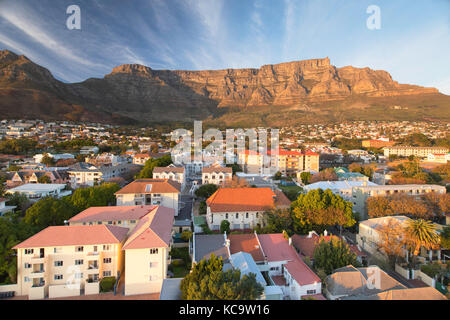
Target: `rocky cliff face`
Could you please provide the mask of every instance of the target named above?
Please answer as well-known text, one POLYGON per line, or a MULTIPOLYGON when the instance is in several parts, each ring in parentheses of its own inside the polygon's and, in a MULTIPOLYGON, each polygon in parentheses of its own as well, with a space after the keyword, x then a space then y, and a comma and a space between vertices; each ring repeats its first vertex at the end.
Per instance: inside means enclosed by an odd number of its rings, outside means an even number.
MULTIPOLYGON (((15 104, 21 106, 28 103, 33 106, 32 114, 52 117, 75 118, 79 117, 87 119, 104 114, 104 121, 116 120, 120 118, 142 120, 185 120, 202 119, 214 115, 220 107, 298 106, 361 97, 396 97, 418 95, 439 94, 436 89, 396 83, 387 72, 361 68, 348 67, 338 68, 330 64, 329 58, 299 61, 263 66, 258 69, 232 69, 203 71, 155 70, 145 66, 132 64, 118 66, 102 79, 89 79, 83 82, 74 84, 64 84, 54 79, 48 70, 33 63, 25 57, 5 50, 0 52, 0 96, 5 97, 4 102, 0 102, 0 109, 10 108, 15 104), (49 115, 42 103, 49 103, 51 111, 57 111, 59 105, 63 112, 58 112, 54 115, 49 115)), ((17 112, 10 112, 6 115, 14 116, 17 112)), ((24 112, 21 107, 15 111, 24 112)))

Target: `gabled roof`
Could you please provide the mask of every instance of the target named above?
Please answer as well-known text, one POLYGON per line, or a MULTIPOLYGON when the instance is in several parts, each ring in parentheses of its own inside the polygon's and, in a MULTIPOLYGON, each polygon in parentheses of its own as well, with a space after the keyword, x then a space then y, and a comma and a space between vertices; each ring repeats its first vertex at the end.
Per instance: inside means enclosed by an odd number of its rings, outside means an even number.
POLYGON ((232 174, 232 168, 228 167, 203 167, 202 169, 202 173, 225 173, 232 174))
POLYGON ((122 220, 138 220, 153 210, 157 209, 159 206, 151 205, 139 205, 137 206, 115 206, 95 207, 91 207, 83 211, 70 219, 69 220, 70 223, 77 222, 86 222, 105 221, 109 220, 113 221, 122 220))
POLYGON ((319 277, 302 261, 293 247, 289 245, 288 240, 284 238, 284 234, 278 233, 280 234, 264 234, 258 235, 259 240, 266 257, 269 262, 282 261, 288 261, 284 266, 299 285, 304 285, 316 283, 321 281, 319 277))
POLYGON ((245 252, 238 252, 230 255, 230 262, 235 269, 239 269, 241 273, 241 277, 244 275, 248 275, 252 273, 256 275, 256 281, 264 286, 268 285, 267 284, 259 269, 254 260, 250 254, 245 252))
POLYGON ((415 288, 411 288, 391 290, 386 291, 367 297, 367 300, 448 300, 444 295, 434 288, 427 286, 428 287, 415 288))
POLYGON ((172 228, 175 214, 175 209, 159 206, 138 221, 138 223, 125 243, 123 248, 124 250, 131 249, 157 248, 170 246, 172 228))
POLYGON ((194 234, 194 254, 195 252, 194 261, 199 262, 204 258, 209 259, 213 253, 217 257, 221 257, 225 261, 229 259, 228 251, 226 247, 224 236, 223 234, 208 234, 202 235, 198 234, 194 234))
POLYGON ((263 211, 268 210, 278 205, 290 205, 290 201, 281 193, 275 193, 269 188, 219 188, 206 202, 212 212, 222 212, 245 211, 263 211))
POLYGON ((185 168, 183 167, 177 167, 171 166, 173 167, 156 167, 153 169, 153 173, 161 173, 166 172, 179 173, 183 173, 185 172, 185 168))
POLYGON ((180 193, 181 188, 181 184, 175 181, 168 179, 139 179, 132 182, 121 189, 114 194, 134 194, 157 193, 180 193), (148 188, 149 185, 151 185, 151 189, 148 188))
POLYGON ((108 244, 120 243, 125 239, 129 229, 121 227, 108 225, 78 225, 76 226, 50 226, 17 245, 13 249, 27 248, 64 246, 83 245, 108 244))

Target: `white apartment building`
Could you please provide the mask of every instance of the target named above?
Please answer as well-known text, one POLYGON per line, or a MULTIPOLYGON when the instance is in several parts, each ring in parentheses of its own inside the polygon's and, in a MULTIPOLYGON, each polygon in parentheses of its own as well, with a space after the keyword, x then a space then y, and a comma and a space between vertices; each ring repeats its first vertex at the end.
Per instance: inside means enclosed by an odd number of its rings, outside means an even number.
POLYGON ((394 146, 390 147, 383 147, 385 157, 389 157, 391 155, 395 155, 405 157, 411 156, 412 155, 421 158, 427 158, 430 153, 445 154, 449 152, 449 149, 445 147, 422 147, 402 146, 394 146))
POLYGON ((232 168, 228 167, 203 167, 202 170, 202 184, 208 184, 223 185, 228 182, 232 180, 232 168))
POLYGON ((169 167, 155 167, 153 170, 153 178, 156 179, 169 179, 178 182, 181 186, 181 190, 183 190, 185 186, 186 180, 185 168, 183 167, 167 166, 169 167))
POLYGON ((17 193, 25 195, 29 200, 33 201, 37 201, 45 197, 49 196, 58 198, 69 195, 72 193, 70 190, 63 190, 66 188, 66 184, 49 184, 33 183, 29 183, 7 190, 6 193, 11 194, 17 193))

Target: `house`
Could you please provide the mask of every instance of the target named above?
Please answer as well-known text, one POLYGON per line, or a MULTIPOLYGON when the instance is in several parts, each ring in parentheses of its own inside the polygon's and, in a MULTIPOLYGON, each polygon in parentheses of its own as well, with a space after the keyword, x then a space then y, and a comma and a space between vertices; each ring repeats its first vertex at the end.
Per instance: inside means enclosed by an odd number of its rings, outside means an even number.
POLYGON ((357 259, 361 264, 365 264, 367 260, 367 256, 357 245, 349 244, 345 239, 338 236, 332 235, 327 235, 327 232, 325 230, 324 235, 319 235, 313 231, 306 235, 302 235, 294 234, 291 238, 292 244, 302 258, 303 259, 308 258, 312 263, 314 260, 314 251, 321 241, 329 242, 332 241, 344 241, 349 247, 352 252, 356 255, 357 259))
POLYGON ((170 154, 171 153, 153 153, 149 152, 147 153, 143 153, 135 154, 133 157, 133 161, 132 159, 133 164, 141 165, 145 165, 146 162, 151 159, 157 159, 170 154))
POLYGON ((181 185, 175 181, 167 179, 137 179, 124 187, 115 193, 117 202, 117 206, 144 205, 159 205, 174 209, 175 211, 175 216, 177 216, 179 211, 179 202, 181 189, 181 185))
MULTIPOLYGON (((384 217, 374 218, 362 221, 359 224, 359 231, 356 237, 358 245, 364 250, 372 254, 379 252, 385 254, 379 250, 379 246, 382 240, 382 232, 383 228, 389 225, 393 227, 404 228, 411 219, 405 216, 388 216, 384 217)), ((419 254, 422 260, 427 260, 432 261, 441 259, 441 251, 439 247, 435 247, 431 250, 427 250, 422 247, 419 254)), ((405 248, 403 251, 404 256, 407 257, 407 251, 405 248)), ((436 232, 440 232, 438 228, 436 232)))
POLYGON ((88 226, 79 225, 75 226, 50 226, 12 248, 17 250, 17 295, 28 295, 30 299, 37 299, 76 296, 83 290, 86 295, 99 293, 99 281, 104 277, 117 276, 117 273, 123 271, 123 253, 122 248, 128 232, 128 228, 106 225, 96 225, 88 226))
POLYGON ((442 154, 436 153, 429 153, 427 157, 427 161, 430 162, 440 163, 445 164, 450 161, 450 153, 440 153, 442 154))
POLYGON ((231 181, 232 177, 232 168, 230 167, 203 167, 202 170, 202 184, 208 184, 223 185, 231 181))
POLYGON ((334 169, 335 173, 337 174, 339 182, 340 181, 369 181, 369 177, 362 174, 358 172, 351 172, 346 168, 339 167, 334 169))
MULTIPOLYGON (((60 160, 62 160, 75 159, 74 155, 68 153, 60 154, 55 154, 47 153, 46 155, 51 158, 56 162, 60 160)), ((42 159, 44 158, 45 154, 36 154, 33 158, 36 164, 37 163, 41 163, 42 159)))
POLYGON ((351 200, 353 204, 353 211, 362 214, 363 219, 368 219, 366 203, 369 197, 378 196, 387 196, 397 194, 401 194, 413 196, 419 196, 427 193, 434 192, 441 194, 447 193, 445 186, 435 185, 408 184, 404 185, 370 185, 368 182, 366 185, 358 186, 354 186, 351 191, 352 193, 351 200))
POLYGON ((161 210, 154 210, 140 219, 123 246, 125 253, 125 295, 131 295, 153 293, 161 292, 163 281, 167 278, 167 274, 169 261, 169 253, 172 242, 172 228, 174 220, 174 210, 169 208, 164 208, 161 210))
POLYGON ((352 192, 354 187, 365 186, 378 186, 374 183, 369 181, 350 181, 344 180, 346 181, 321 181, 304 186, 304 189, 306 193, 312 190, 320 189, 324 190, 329 189, 335 194, 340 196, 344 199, 348 201, 352 199, 352 192))
POLYGON ((248 229, 253 228, 260 224, 264 225, 263 216, 264 212, 273 208, 287 208, 291 205, 289 199, 280 191, 273 191, 269 188, 219 188, 211 197, 206 200, 207 208, 207 212, 206 216, 208 225, 211 230, 219 230, 222 220, 229 220, 231 230, 242 229, 248 229))
POLYGON ((44 176, 47 176, 52 184, 65 184, 70 181, 67 169, 63 168, 59 169, 60 168, 48 168, 45 170, 22 170, 15 172, 11 178, 6 183, 8 187, 12 187, 22 185, 28 183, 38 183, 40 178, 44 176))
POLYGON ((228 261, 230 254, 226 244, 227 240, 225 234, 205 234, 207 235, 193 234, 193 263, 199 263, 203 259, 208 260, 213 253, 217 257, 222 257, 223 261, 228 261))
POLYGON ((11 194, 17 193, 25 195, 29 200, 33 201, 37 201, 42 198, 49 196, 60 198, 64 196, 70 195, 72 193, 69 189, 65 191, 66 185, 64 184, 47 184, 33 183, 29 183, 7 190, 6 193, 11 194))
POLYGON ((0 198, 0 216, 1 216, 6 213, 9 212, 13 211, 16 207, 17 206, 6 206, 6 202, 10 199, 3 198, 0 198))
POLYGON ((86 155, 93 154, 97 154, 99 152, 99 148, 96 146, 84 146, 80 148, 80 154, 86 155))
POLYGON ((407 289, 404 285, 388 275, 387 273, 377 266, 358 268, 350 265, 345 267, 337 269, 325 279, 326 287, 324 292, 328 299, 332 300, 336 300, 352 298, 358 298, 363 299, 373 295, 381 293, 385 291, 401 289, 407 289))
POLYGON ((169 179, 178 182, 181 186, 182 191, 185 187, 186 181, 185 168, 183 167, 167 166, 169 167, 155 167, 153 170, 153 178, 156 179, 169 179))

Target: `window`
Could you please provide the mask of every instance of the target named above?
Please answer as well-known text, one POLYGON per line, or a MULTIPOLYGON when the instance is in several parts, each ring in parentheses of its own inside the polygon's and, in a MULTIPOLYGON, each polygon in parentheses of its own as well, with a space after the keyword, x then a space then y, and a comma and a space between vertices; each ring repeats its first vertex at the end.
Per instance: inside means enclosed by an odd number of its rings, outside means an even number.
POLYGON ((31 254, 33 254, 34 250, 33 252, 33 249, 25 249, 24 252, 26 255, 31 254))
POLYGON ((111 271, 104 271, 103 273, 103 277, 107 277, 111 276, 111 271))
POLYGON ((104 258, 103 261, 103 263, 111 263, 112 262, 112 258, 104 258))
POLYGON ((256 212, 256 218, 258 218, 259 214, 260 213, 256 212))
POLYGON ((239 213, 236 213, 236 216, 235 216, 237 220, 239 217, 239 213))
POLYGON ((24 282, 29 282, 32 280, 30 278, 25 276, 24 278, 24 282))
POLYGON ((109 251, 111 248, 111 246, 109 245, 103 245, 103 250, 105 251, 109 251))
POLYGON ((112 221, 108 221, 108 225, 109 223, 110 225, 114 223, 112 221))
POLYGON ((130 224, 135 224, 136 222, 136 220, 130 220, 130 224))
POLYGON ((57 274, 55 275, 54 276, 54 280, 62 280, 63 279, 63 275, 57 274))
POLYGON ((84 248, 83 246, 77 246, 76 248, 75 246, 75 251, 78 252, 83 252, 84 248))
POLYGON ((312 294, 316 294, 316 290, 307 290, 307 294, 309 295, 312 294))
POLYGON ((77 259, 79 260, 75 260, 75 265, 83 265, 83 262, 85 262, 81 259, 77 259))
POLYGON ((228 213, 226 213, 225 216, 226 219, 228 219, 228 213))
POLYGON ((159 265, 158 264, 157 262, 150 262, 150 268, 155 268, 159 265))
POLYGON ((76 273, 75 276, 76 279, 82 279, 83 277, 83 273, 76 273))
POLYGON ((150 254, 158 254, 158 248, 153 248, 151 249, 150 250, 150 254))
POLYGON ((247 212, 246 214, 246 218, 248 218, 249 217, 249 213, 247 212))
POLYGON ((25 269, 31 268, 32 265, 29 263, 25 263, 24 266, 25 269))
POLYGON ((55 261, 54 264, 55 267, 59 267, 63 266, 63 261, 55 261))

